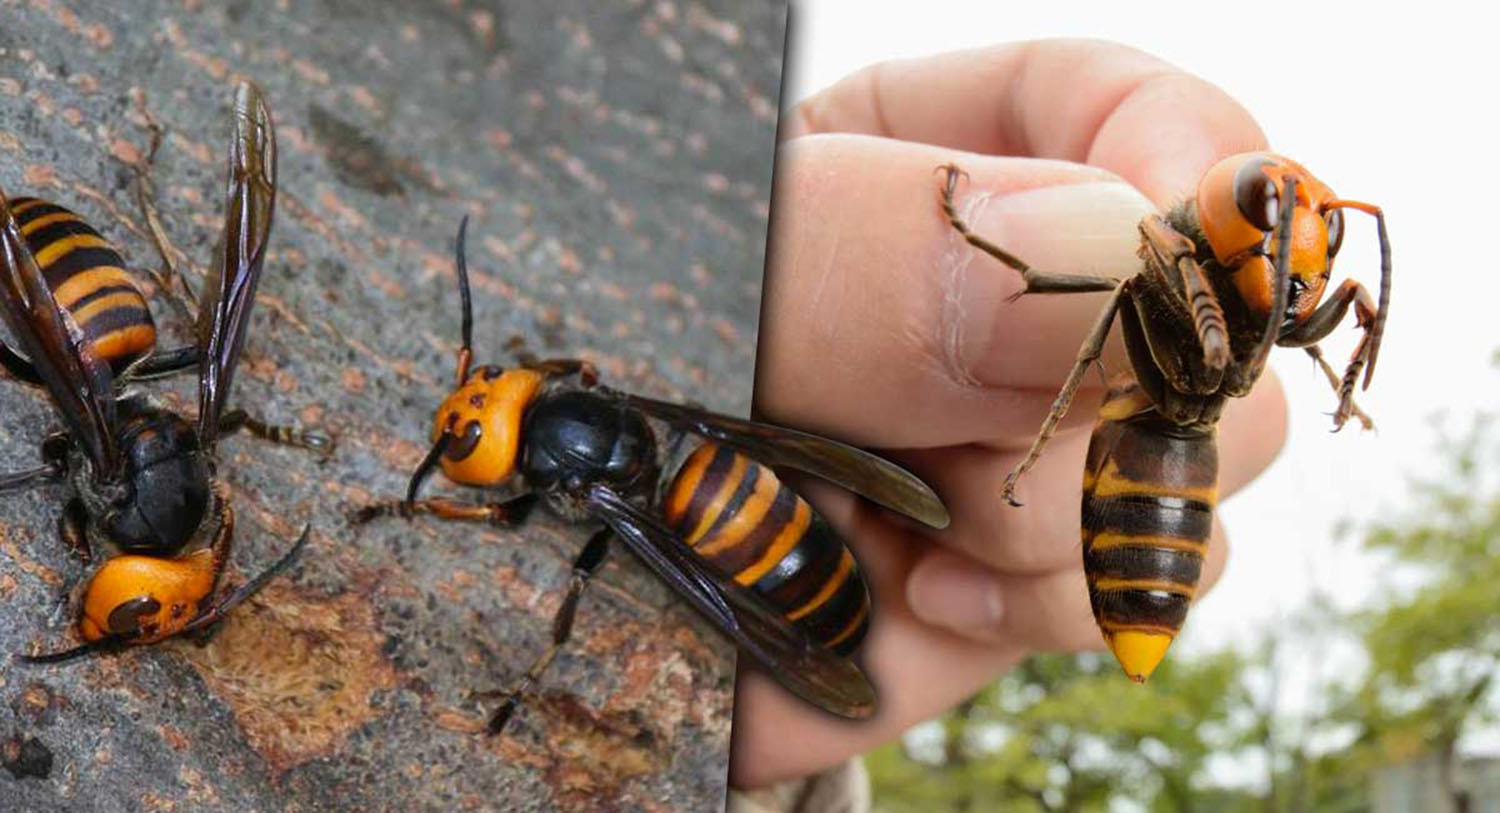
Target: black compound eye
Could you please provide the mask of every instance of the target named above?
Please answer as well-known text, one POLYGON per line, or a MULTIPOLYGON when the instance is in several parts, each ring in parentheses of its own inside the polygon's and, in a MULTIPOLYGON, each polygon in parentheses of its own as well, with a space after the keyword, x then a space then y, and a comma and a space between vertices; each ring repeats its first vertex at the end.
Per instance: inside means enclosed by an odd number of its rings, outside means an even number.
POLYGON ((461 461, 473 453, 478 446, 483 434, 483 428, 479 421, 471 421, 464 428, 463 434, 452 441, 445 452, 445 456, 450 460, 461 461))
POLYGON ((142 619, 149 618, 160 611, 162 605, 151 597, 139 597, 121 603, 112 610, 107 620, 108 629, 114 635, 129 635, 140 631, 142 619))
POLYGON ((1234 193, 1238 209, 1248 222, 1264 231, 1274 230, 1279 214, 1279 194, 1275 183, 1264 171, 1269 162, 1264 160, 1254 160, 1248 162, 1237 171, 1234 181, 1234 193))
POLYGON ((1329 258, 1333 258, 1340 249, 1344 231, 1344 218, 1340 209, 1333 209, 1326 215, 1327 229, 1327 242, 1328 248, 1327 253, 1329 258))

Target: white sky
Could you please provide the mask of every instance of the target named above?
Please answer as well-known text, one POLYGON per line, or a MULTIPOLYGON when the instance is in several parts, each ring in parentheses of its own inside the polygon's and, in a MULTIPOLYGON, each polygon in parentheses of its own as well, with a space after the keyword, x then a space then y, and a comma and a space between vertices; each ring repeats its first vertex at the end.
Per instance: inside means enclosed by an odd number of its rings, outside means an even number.
MULTIPOLYGON (((1500 265, 1500 174, 1495 163, 1500 52, 1488 14, 1476 19, 1472 6, 1431 2, 1387 4, 1257 2, 1233 7, 1233 16, 1201 3, 878 1, 793 0, 785 98, 788 106, 872 62, 1008 41, 1052 37, 1088 37, 1115 40, 1148 51, 1221 86, 1253 113, 1277 150, 1301 162, 1342 195, 1382 205, 1388 218, 1394 261, 1392 311, 1373 386, 1359 401, 1379 426, 1378 434, 1361 434, 1353 423, 1338 435, 1330 435, 1331 390, 1299 350, 1272 353, 1290 401, 1291 438, 1280 460, 1260 479, 1221 507, 1234 546, 1226 577, 1194 611, 1180 647, 1193 648, 1243 635, 1300 606, 1315 588, 1348 605, 1359 603, 1375 587, 1376 567, 1332 534, 1335 523, 1399 509, 1409 473, 1435 473, 1428 417, 1442 408, 1462 416, 1500 401, 1500 379, 1488 361, 1500 341, 1500 265)), ((1352 213, 1333 281, 1355 275, 1374 293, 1378 284, 1378 255, 1372 219, 1352 213)), ((1344 327, 1323 347, 1339 368, 1352 348, 1355 330, 1344 327)))

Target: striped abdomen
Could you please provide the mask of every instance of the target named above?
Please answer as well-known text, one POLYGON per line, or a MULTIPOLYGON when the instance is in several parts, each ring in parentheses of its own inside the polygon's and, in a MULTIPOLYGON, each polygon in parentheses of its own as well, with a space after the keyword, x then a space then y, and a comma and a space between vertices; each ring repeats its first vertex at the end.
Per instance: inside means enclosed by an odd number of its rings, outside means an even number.
POLYGON ((1131 678, 1142 682, 1154 669, 1183 622, 1196 590, 1208 544, 1217 492, 1216 426, 1212 425, 1181 426, 1161 417, 1133 379, 1116 380, 1105 400, 1089 446, 1083 481, 1082 530, 1084 564, 1094 615, 1105 638, 1131 678))
POLYGON ((45 201, 24 197, 11 200, 10 207, 56 301, 74 318, 94 356, 109 363, 116 374, 153 350, 157 334, 148 305, 131 278, 120 255, 102 236, 72 211, 45 201))
POLYGON ((778 479, 772 470, 729 448, 705 442, 682 465, 667 492, 663 508, 667 522, 686 543, 723 575, 759 594, 810 637, 841 654, 849 654, 859 645, 868 627, 869 595, 859 568, 851 552, 809 504, 778 479))

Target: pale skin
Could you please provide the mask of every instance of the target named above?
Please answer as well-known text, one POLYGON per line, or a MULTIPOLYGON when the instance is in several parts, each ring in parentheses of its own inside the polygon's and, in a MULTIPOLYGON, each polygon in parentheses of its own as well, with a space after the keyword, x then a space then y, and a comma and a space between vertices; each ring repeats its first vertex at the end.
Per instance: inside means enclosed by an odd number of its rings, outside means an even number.
MULTIPOLYGON (((881 697, 875 718, 853 724, 799 703, 751 668, 742 672, 737 696, 731 781, 742 788, 815 773, 883 743, 963 700, 1032 653, 1097 649, 1103 644, 1089 609, 1080 560, 1079 513, 1083 459, 1104 380, 1090 373, 1066 421, 1015 493, 1025 507, 1011 508, 998 496, 1005 476, 1025 453, 1106 295, 1030 296, 1006 303, 1023 286, 1019 275, 966 246, 940 215, 936 167, 953 162, 970 173, 955 202, 974 229, 1042 270, 1126 277, 1135 271, 1139 218, 1192 194, 1203 171, 1224 155, 1267 148, 1265 137, 1248 113, 1219 89, 1139 51, 1102 42, 1052 41, 1001 46, 873 66, 801 103, 783 122, 756 384, 756 409, 765 418, 889 452, 936 487, 954 518, 949 530, 928 533, 835 489, 809 484, 808 495, 854 546, 876 598, 873 627, 859 656, 881 697)), ((1230 496, 1270 464, 1286 438, 1285 404, 1279 382, 1269 373, 1248 397, 1232 402, 1220 426, 1220 496, 1230 496)), ((1216 523, 1203 585, 1217 580, 1227 555, 1225 532, 1216 523)), ((1127 369, 1116 335, 1102 360, 1109 371, 1127 369)))

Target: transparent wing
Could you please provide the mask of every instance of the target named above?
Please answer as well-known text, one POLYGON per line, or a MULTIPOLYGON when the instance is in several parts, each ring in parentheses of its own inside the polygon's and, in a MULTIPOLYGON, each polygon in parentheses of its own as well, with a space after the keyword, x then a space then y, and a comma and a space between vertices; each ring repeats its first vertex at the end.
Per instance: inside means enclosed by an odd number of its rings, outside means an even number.
POLYGON ((236 88, 233 110, 233 132, 230 147, 225 226, 217 248, 207 285, 202 290, 198 324, 200 387, 199 436, 207 450, 216 443, 220 417, 226 403, 246 333, 273 220, 276 186, 276 145, 272 120, 259 90, 247 81, 236 88))

